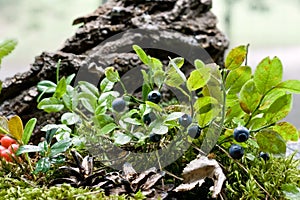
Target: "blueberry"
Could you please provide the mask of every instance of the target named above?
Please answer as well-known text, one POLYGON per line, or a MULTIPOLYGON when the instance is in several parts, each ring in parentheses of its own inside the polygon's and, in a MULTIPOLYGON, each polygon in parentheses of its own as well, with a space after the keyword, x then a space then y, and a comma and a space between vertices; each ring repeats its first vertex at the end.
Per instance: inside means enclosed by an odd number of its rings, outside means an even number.
POLYGON ((178 121, 180 122, 178 123, 184 127, 188 127, 192 122, 192 117, 190 115, 186 114, 184 114, 184 115, 180 117, 178 121))
POLYGON ((120 112, 124 111, 126 106, 126 102, 121 98, 116 98, 112 103, 112 107, 115 111, 120 112))
POLYGON ((190 137, 194 138, 198 138, 200 135, 201 129, 198 125, 194 125, 192 126, 188 129, 188 133, 190 137))
POLYGON ((241 146, 236 144, 232 144, 229 149, 229 153, 232 158, 236 159, 240 159, 242 158, 244 154, 244 150, 241 146))
POLYGON ((150 123, 156 119, 156 117, 154 113, 152 112, 149 113, 143 116, 143 122, 147 125, 151 124, 150 123))
POLYGON ((236 128, 235 127, 233 135, 235 140, 238 142, 244 142, 248 140, 249 136, 249 130, 245 127, 240 126, 236 128))
POLYGON ((262 158, 264 158, 262 159, 266 161, 270 159, 269 154, 264 152, 260 152, 259 157, 262 158))
POLYGON ((148 95, 147 100, 157 104, 160 102, 161 98, 161 94, 157 91, 151 91, 148 95))
POLYGON ((152 142, 159 142, 161 138, 161 135, 156 134, 152 133, 149 135, 149 140, 152 142))

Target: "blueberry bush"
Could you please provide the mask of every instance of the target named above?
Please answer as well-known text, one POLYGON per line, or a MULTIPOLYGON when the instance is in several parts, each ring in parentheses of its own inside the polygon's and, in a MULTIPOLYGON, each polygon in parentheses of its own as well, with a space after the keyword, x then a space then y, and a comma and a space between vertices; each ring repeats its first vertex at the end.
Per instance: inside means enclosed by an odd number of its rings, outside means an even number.
MULTIPOLYGON (((120 148, 135 152, 150 152, 157 149, 161 149, 176 140, 174 151, 181 151, 175 147, 181 143, 191 146, 173 163, 159 169, 168 173, 163 180, 166 184, 171 183, 177 185, 182 182, 181 174, 185 166, 200 154, 216 160, 222 167, 226 180, 218 197, 220 199, 297 199, 300 195, 299 161, 285 155, 287 141, 298 141, 299 133, 296 127, 290 123, 282 121, 292 109, 292 94, 300 94, 300 80, 282 80, 283 68, 281 61, 277 57, 271 58, 264 58, 258 65, 254 71, 247 64, 248 46, 239 46, 230 51, 225 60, 224 66, 218 66, 214 64, 206 64, 199 60, 195 60, 193 64, 194 68, 185 73, 181 70, 186 67, 187 63, 182 57, 169 58, 169 62, 166 66, 159 60, 148 55, 138 46, 134 44, 133 49, 144 64, 140 74, 143 79, 143 85, 134 92, 129 91, 124 80, 112 66, 105 69, 105 76, 98 85, 83 81, 79 81, 77 85, 73 85, 75 74, 65 77, 59 77, 59 65, 58 61, 56 83, 45 79, 36 86, 41 93, 38 99, 38 108, 48 112, 62 112, 61 119, 61 124, 49 124, 42 128, 45 133, 45 138, 37 145, 28 144, 35 122, 35 118, 26 124, 24 131, 18 131, 19 135, 11 134, 9 129, 0 123, 0 133, 14 136, 19 142, 20 146, 15 154, 31 166, 28 179, 35 180, 44 176, 49 180, 42 182, 47 183, 51 182, 57 169, 70 159, 71 150, 75 149, 82 154, 88 155, 88 151, 93 147, 99 149, 107 143, 98 143, 102 141, 107 141, 120 148), (169 91, 177 91, 175 96, 169 91), (178 100, 177 96, 184 100, 178 100)), ((205 198, 210 198, 209 184, 188 192, 174 196, 185 198, 196 198, 199 193, 205 198)), ((101 151, 97 158, 105 162, 112 162, 107 159, 106 151, 101 151)), ((3 168, 16 163, 2 163, 3 168)), ((157 155, 158 163, 162 155, 157 155)), ((21 169, 19 173, 29 172, 21 169)), ((175 195, 169 190, 170 196, 175 195)))

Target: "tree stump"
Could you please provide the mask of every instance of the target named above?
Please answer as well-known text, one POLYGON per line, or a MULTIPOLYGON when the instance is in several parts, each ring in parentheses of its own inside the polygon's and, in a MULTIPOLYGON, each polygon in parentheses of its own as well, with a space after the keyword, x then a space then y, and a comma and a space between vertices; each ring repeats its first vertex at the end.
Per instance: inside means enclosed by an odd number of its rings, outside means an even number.
MULTIPOLYGON (((106 65, 114 66, 121 74, 134 67, 142 64, 138 59, 136 55, 131 52, 125 53, 114 53, 108 52, 104 53, 99 56, 99 52, 104 52, 105 46, 102 42, 115 35, 133 29, 156 30, 162 31, 173 30, 159 36, 158 41, 163 38, 171 38, 177 40, 181 40, 181 42, 194 48, 201 48, 207 51, 216 64, 222 64, 224 53, 228 46, 228 41, 224 34, 216 27, 217 21, 216 17, 210 10, 212 6, 212 0, 109 0, 92 13, 74 20, 73 24, 82 24, 73 36, 66 40, 62 48, 53 53, 45 52, 35 58, 35 62, 31 66, 30 70, 26 72, 7 79, 3 83, 3 88, 0 97, 0 114, 9 117, 13 115, 18 115, 22 118, 24 123, 33 117, 37 118, 37 123, 38 129, 46 124, 53 123, 59 123, 59 119, 60 114, 47 113, 37 109, 37 97, 39 94, 36 86, 39 81, 47 79, 55 82, 57 61, 61 60, 60 75, 69 75, 83 68, 89 72, 93 73, 98 70, 97 65, 104 61, 106 65), (88 60, 93 60, 95 65, 87 64, 88 60)), ((133 44, 135 41, 135 35, 128 35, 119 40, 113 41, 109 44, 109 49, 121 49, 123 44, 133 44)), ((153 51, 151 55, 163 60, 168 60, 167 53, 153 51)), ((139 35, 139 40, 145 39, 143 35, 139 35)))

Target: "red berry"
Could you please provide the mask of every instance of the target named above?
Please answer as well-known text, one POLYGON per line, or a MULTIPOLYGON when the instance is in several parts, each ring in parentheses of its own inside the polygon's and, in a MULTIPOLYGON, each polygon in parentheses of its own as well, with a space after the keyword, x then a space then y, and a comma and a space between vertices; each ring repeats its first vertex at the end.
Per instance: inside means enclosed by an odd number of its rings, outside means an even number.
POLYGON ((16 153, 19 147, 19 144, 11 144, 8 149, 11 153, 16 153))
POLYGON ((13 154, 7 149, 6 149, 2 151, 1 152, 1 157, 5 159, 6 161, 11 162, 12 160, 10 156, 13 154))
POLYGON ((8 136, 3 136, 5 137, 2 137, 0 141, 2 146, 5 146, 3 147, 8 148, 11 144, 15 144, 17 142, 15 140, 8 136))
POLYGON ((1 151, 8 149, 6 148, 1 145, 0 146, 0 153, 1 155, 1 151))

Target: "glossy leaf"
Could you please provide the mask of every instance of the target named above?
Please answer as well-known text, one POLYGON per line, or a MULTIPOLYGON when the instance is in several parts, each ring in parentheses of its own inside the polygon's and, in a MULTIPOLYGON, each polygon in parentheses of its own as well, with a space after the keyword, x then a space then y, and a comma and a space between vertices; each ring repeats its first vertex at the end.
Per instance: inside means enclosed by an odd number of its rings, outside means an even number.
POLYGON ((194 62, 194 65, 196 69, 200 69, 205 67, 205 63, 202 61, 198 59, 197 58, 194 62))
POLYGON ((116 132, 114 135, 115 140, 114 143, 118 145, 123 145, 129 143, 131 141, 131 137, 121 132, 116 132))
POLYGON ((51 81, 45 80, 41 81, 37 84, 37 87, 38 91, 46 93, 54 93, 56 89, 56 87, 57 85, 51 81))
POLYGON ((80 81, 78 84, 82 92, 95 96, 95 98, 98 98, 100 95, 97 87, 90 83, 84 81, 80 81))
POLYGON ((227 56, 225 62, 225 68, 230 69, 228 70, 233 70, 241 66, 245 59, 247 54, 247 47, 243 45, 241 45, 231 50, 227 56))
POLYGON ((225 85, 225 89, 227 90, 229 94, 235 94, 239 92, 244 84, 249 80, 251 79, 251 68, 247 66, 243 66, 231 71, 230 71, 226 79, 225 85))
POLYGON ((46 138, 45 142, 48 144, 50 144, 54 136, 57 132, 58 131, 58 127, 56 127, 54 128, 49 129, 46 131, 46 135, 45 140, 46 138))
POLYGON ((17 41, 14 39, 6 39, 8 40, 1 41, 0 44, 0 65, 2 60, 5 56, 6 56, 10 54, 15 48, 17 44, 17 41))
POLYGON ((108 67, 106 68, 105 69, 105 75, 108 80, 115 83, 116 82, 120 81, 120 79, 118 71, 117 71, 112 67, 108 67))
POLYGON ((191 91, 197 90, 197 89, 201 88, 206 85, 210 78, 210 69, 208 68, 202 68, 192 71, 187 81, 187 88, 191 91))
POLYGON ((77 114, 68 112, 66 113, 64 113, 61 117, 61 121, 63 124, 70 125, 76 124, 79 120, 80 122, 80 118, 77 114))
POLYGON ((300 92, 300 80, 288 80, 283 82, 282 82, 277 85, 276 88, 280 89, 287 92, 299 94, 300 92))
POLYGON ((100 133, 101 135, 105 135, 111 132, 117 128, 118 126, 114 123, 110 123, 104 126, 104 127, 100 129, 100 133))
POLYGON ((19 141, 23 140, 22 139, 23 131, 23 124, 21 118, 18 116, 17 115, 13 116, 13 117, 9 119, 8 124, 9 131, 12 136, 19 141))
POLYGON ((281 61, 276 57, 275 56, 272 60, 268 57, 264 59, 258 64, 258 65, 255 71, 253 79, 259 92, 264 95, 267 92, 272 88, 276 86, 281 82, 283 70, 281 61))
POLYGON ((159 105, 149 101, 146 101, 146 105, 149 106, 149 107, 154 109, 158 111, 158 112, 162 112, 162 109, 159 105))
POLYGON ((114 86, 114 82, 109 81, 107 78, 105 78, 101 81, 100 86, 100 90, 103 92, 107 92, 112 90, 114 86))
POLYGON ((166 119, 164 120, 165 122, 170 121, 176 120, 177 119, 184 115, 184 113, 180 112, 172 112, 172 113, 168 115, 166 119))
POLYGON ((67 85, 65 77, 61 78, 57 85, 54 95, 54 97, 60 98, 66 93, 67 89, 67 85))
POLYGON ((259 109, 260 110, 264 110, 270 107, 270 105, 271 105, 279 98, 285 95, 286 93, 286 92, 277 88, 275 88, 273 89, 264 96, 260 106, 259 109))
POLYGON ((37 109, 41 109, 49 113, 52 112, 57 112, 61 111, 64 107, 63 103, 58 99, 53 97, 48 98, 42 99, 42 101, 40 101, 37 107, 39 108, 37 109))
POLYGON ((72 144, 72 140, 69 138, 70 139, 61 140, 55 143, 51 146, 49 157, 53 157, 57 155, 66 151, 72 144))
POLYGON ((147 55, 142 48, 137 45, 133 45, 133 48, 135 52, 143 63, 146 65, 148 65, 150 61, 149 57, 147 55))
POLYGON ((34 173, 38 173, 41 172, 45 173, 50 169, 51 165, 50 158, 46 157, 44 157, 40 159, 37 163, 35 167, 35 169, 34 173))
POLYGON ((151 133, 152 133, 160 135, 164 135, 164 134, 168 133, 168 127, 164 125, 160 124, 157 123, 156 126, 153 127, 151 131, 151 133))
POLYGON ((20 155, 24 153, 35 152, 40 152, 42 150, 41 147, 33 145, 23 145, 21 146, 20 146, 16 153, 16 155, 20 155))
POLYGON ((287 94, 277 99, 269 108, 266 112, 264 116, 268 123, 271 124, 276 122, 286 117, 291 110, 292 106, 292 96, 291 94, 287 94))
POLYGON ((283 138, 275 131, 267 129, 265 129, 256 134, 256 139, 261 151, 276 154, 284 154, 286 151, 286 144, 283 138))
POLYGON ((26 123, 22 137, 22 143, 26 145, 26 143, 27 145, 30 139, 36 124, 37 120, 36 118, 33 118, 31 119, 26 123))
POLYGON ((292 141, 297 142, 299 139, 299 133, 296 127, 290 123, 288 122, 280 122, 273 126, 273 130, 280 134, 284 140, 288 141, 292 141))
POLYGON ((249 114, 254 112, 259 105, 262 95, 259 93, 253 80, 251 79, 241 88, 240 95, 240 105, 243 110, 244 111, 249 114))

